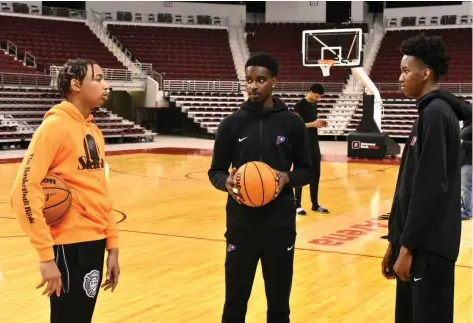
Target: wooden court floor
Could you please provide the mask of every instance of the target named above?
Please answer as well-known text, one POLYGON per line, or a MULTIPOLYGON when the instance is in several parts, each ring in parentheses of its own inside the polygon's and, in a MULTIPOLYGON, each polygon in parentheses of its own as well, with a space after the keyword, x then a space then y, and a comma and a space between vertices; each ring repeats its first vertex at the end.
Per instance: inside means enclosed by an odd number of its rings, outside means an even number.
MULTIPOLYGON (((211 156, 197 153, 185 154, 179 153, 147 153, 109 157, 111 191, 113 196, 115 215, 119 223, 121 247, 121 280, 115 293, 100 291, 94 319, 94 323, 145 323, 220 323, 224 297, 225 221, 225 194, 214 189, 206 178, 211 156)), ((291 301, 291 323, 337 323, 393 322, 395 284, 381 276, 381 261, 388 242, 381 238, 387 231, 387 219, 384 215, 389 211, 398 169, 397 165, 381 164, 369 164, 323 161, 320 189, 320 203, 331 210, 331 215, 310 214, 299 218, 295 258, 294 280, 291 301)), ((49 322, 49 301, 34 287, 41 281, 33 250, 14 219, 8 203, 8 194, 19 164, 1 164, 0 170, 0 323, 49 322)), ((472 322, 472 222, 464 222, 461 252, 456 269, 455 323, 472 322)), ((259 266, 248 308, 247 323, 266 323, 266 303, 262 276, 259 266)), ((303 206, 310 208, 308 188, 303 190, 303 206)))

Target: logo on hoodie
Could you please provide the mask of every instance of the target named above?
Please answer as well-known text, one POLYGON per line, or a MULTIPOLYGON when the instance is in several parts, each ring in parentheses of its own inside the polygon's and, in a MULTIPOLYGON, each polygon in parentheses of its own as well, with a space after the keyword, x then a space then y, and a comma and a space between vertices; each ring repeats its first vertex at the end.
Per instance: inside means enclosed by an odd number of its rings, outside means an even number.
POLYGON ((283 136, 277 136, 276 145, 278 145, 284 142, 285 142, 286 138, 283 136))
POLYGON ((105 165, 104 166, 104 161, 100 156, 100 152, 97 144, 96 143, 94 138, 89 134, 87 134, 83 141, 85 156, 81 156, 78 160, 79 164, 78 169, 81 170, 88 170, 103 169, 105 165))

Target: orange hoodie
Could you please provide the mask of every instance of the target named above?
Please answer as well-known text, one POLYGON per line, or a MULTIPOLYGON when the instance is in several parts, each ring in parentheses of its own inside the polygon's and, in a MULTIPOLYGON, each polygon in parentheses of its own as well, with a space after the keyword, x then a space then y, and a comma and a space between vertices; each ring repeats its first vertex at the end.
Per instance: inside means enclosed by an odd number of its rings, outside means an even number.
POLYGON ((76 107, 69 102, 65 101, 52 107, 45 115, 42 123, 34 135, 18 172, 10 197, 10 205, 18 218, 22 228, 29 237, 32 245, 37 251, 40 261, 48 261, 54 259, 53 245, 66 244, 97 240, 107 238, 107 250, 118 248, 118 236, 116 222, 112 213, 112 205, 108 190, 108 185, 106 177, 105 146, 103 135, 96 125, 92 123, 92 114, 86 120, 76 107), (48 173, 53 174, 63 179, 69 187, 72 193, 72 206, 61 222, 51 227, 46 224, 43 212, 45 200, 41 182, 48 173))

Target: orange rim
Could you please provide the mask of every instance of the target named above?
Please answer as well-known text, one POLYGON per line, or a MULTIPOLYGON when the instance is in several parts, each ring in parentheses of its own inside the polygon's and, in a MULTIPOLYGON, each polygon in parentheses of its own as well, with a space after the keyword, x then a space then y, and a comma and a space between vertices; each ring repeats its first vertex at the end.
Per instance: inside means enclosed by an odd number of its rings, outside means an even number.
POLYGON ((331 60, 329 59, 327 60, 318 60, 319 65, 320 64, 324 64, 327 65, 332 66, 334 65, 336 61, 335 60, 331 60))

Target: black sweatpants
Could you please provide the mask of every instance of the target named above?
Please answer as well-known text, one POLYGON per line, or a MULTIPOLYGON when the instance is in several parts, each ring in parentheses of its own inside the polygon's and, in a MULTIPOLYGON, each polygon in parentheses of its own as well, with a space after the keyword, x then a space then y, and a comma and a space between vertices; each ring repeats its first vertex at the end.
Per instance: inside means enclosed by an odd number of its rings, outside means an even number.
POLYGON ((55 293, 50 297, 51 315, 51 323, 91 323, 93 314, 102 279, 106 241, 104 240, 54 246, 55 260, 62 277, 62 289, 59 298, 55 293))
MULTIPOLYGON (((411 281, 405 282, 397 278, 395 321, 395 323, 453 323, 454 311, 454 277, 455 263, 452 261, 434 253, 423 251, 414 251, 411 268, 411 281)), ((396 254, 394 259, 398 259, 396 254)))
MULTIPOLYGON (((312 169, 313 175, 310 184, 310 194, 311 198, 312 206, 316 208, 320 206, 318 202, 318 195, 320 175, 321 161, 321 154, 319 145, 318 140, 311 139, 310 146, 312 150, 312 169)), ((295 193, 295 199, 296 207, 301 207, 302 191, 303 187, 298 187, 294 189, 295 193)))
POLYGON ((267 323, 290 323, 290 309, 289 302, 292 285, 294 254, 296 235, 296 228, 280 228, 265 231, 237 229, 230 229, 225 233, 226 240, 225 283, 226 287, 225 302, 223 312, 222 323, 244 323, 247 310, 247 305, 251 292, 258 263, 261 258, 262 269, 267 301, 267 323))

